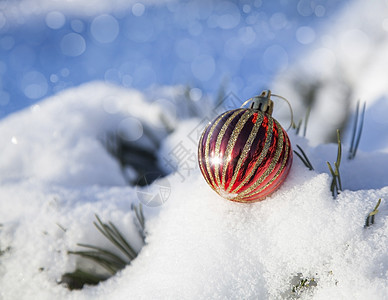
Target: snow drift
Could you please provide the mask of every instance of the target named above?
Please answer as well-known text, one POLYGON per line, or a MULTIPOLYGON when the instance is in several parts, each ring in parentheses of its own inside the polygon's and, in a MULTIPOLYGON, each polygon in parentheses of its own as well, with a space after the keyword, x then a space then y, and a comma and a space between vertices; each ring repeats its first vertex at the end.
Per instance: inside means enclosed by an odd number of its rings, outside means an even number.
MULTIPOLYGON (((80 242, 107 247, 111 247, 92 226, 95 213, 117 225, 130 241, 140 249, 141 243, 137 235, 130 206, 139 202, 135 187, 126 185, 119 163, 109 154, 101 140, 104 133, 119 131, 133 138, 142 137, 137 126, 125 127, 123 121, 132 118, 153 128, 160 140, 159 164, 166 164, 178 143, 191 153, 196 153, 196 146, 188 135, 201 123, 202 119, 172 120, 174 131, 170 135, 158 115, 168 112, 165 106, 146 101, 148 96, 137 91, 124 89, 102 83, 91 83, 59 94, 31 108, 4 119, 0 125, 1 148, 0 167, 0 222, 0 249, 10 248, 0 258, 0 275, 1 295, 3 299, 125 299, 129 298, 148 299, 248 298, 279 299, 297 297, 291 290, 296 287, 295 278, 313 278, 317 285, 306 289, 300 293, 301 298, 328 299, 383 299, 388 293, 388 241, 387 172, 382 166, 387 164, 388 156, 384 153, 358 153, 354 161, 347 161, 345 157, 341 166, 344 190, 334 201, 330 191, 330 179, 325 163, 335 161, 336 145, 324 145, 314 148, 304 139, 289 131, 293 146, 301 144, 317 171, 309 171, 297 157, 287 180, 279 190, 266 200, 250 205, 234 203, 221 198, 209 188, 194 163, 189 168, 179 160, 175 162, 176 172, 166 177, 171 188, 168 199, 163 205, 145 208, 147 237, 146 244, 132 264, 110 279, 94 287, 87 287, 79 291, 70 291, 58 283, 61 275, 76 268, 76 258, 65 253, 80 242), (364 228, 365 218, 374 208, 379 198, 383 199, 372 226, 364 228)), ((179 93, 179 88, 169 88, 164 95, 164 103, 175 103, 170 96, 179 93)))

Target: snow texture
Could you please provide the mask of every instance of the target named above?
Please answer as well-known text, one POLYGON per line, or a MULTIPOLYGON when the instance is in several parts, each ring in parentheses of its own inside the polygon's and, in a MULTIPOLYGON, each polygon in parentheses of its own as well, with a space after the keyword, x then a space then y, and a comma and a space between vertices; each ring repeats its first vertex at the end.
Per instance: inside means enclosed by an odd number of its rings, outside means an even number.
MULTIPOLYGON (((366 102, 370 112, 364 128, 368 131, 359 148, 368 151, 376 149, 376 142, 379 149, 388 148, 388 137, 386 133, 388 126, 386 115, 388 87, 386 83, 388 79, 386 68, 388 64, 388 40, 387 36, 388 26, 388 6, 386 1, 377 2, 372 5, 364 1, 354 1, 344 8, 340 16, 327 24, 320 36, 306 54, 289 67, 288 71, 279 73, 275 81, 273 89, 291 99, 301 99, 307 87, 316 86, 316 104, 313 108, 310 118, 316 120, 309 125, 308 138, 316 144, 321 143, 333 132, 349 110, 354 111, 356 101, 366 102)), ((303 117, 306 109, 300 101, 293 102, 295 112, 298 117, 303 117)))
MULTIPOLYGON (((317 286, 300 293, 303 299, 384 299, 388 293, 388 241, 387 170, 380 166, 387 164, 388 156, 384 153, 358 153, 354 161, 343 160, 342 170, 344 190, 334 201, 329 188, 331 179, 325 167, 325 161, 334 162, 336 155, 336 145, 310 146, 308 141, 289 132, 293 145, 299 144, 304 148, 317 171, 309 171, 296 156, 288 180, 279 190, 262 202, 249 205, 230 202, 220 197, 208 187, 195 164, 186 170, 181 159, 176 161, 177 171, 167 177, 171 190, 167 200, 162 206, 145 208, 147 233, 146 244, 132 264, 111 279, 98 285, 71 292, 57 282, 64 273, 75 269, 76 259, 65 252, 80 242, 110 247, 92 225, 95 212, 104 220, 111 220, 139 250, 141 244, 134 225, 131 204, 140 202, 135 187, 126 186, 117 162, 106 151, 100 137, 109 132, 116 132, 123 120, 136 117, 143 124, 150 124, 162 132, 163 125, 154 117, 165 108, 146 101, 146 96, 137 91, 124 89, 102 83, 91 83, 61 93, 29 109, 6 118, 0 124, 2 152, 1 161, 0 218, 1 222, 0 247, 11 249, 0 257, 0 282, 2 299, 152 299, 156 297, 160 299, 284 299, 291 296, 293 278, 299 273, 316 280, 317 286), (374 225, 364 229, 365 218, 373 209, 379 198, 383 199, 374 225)), ((190 153, 195 153, 196 146, 187 135, 202 122, 199 118, 182 121, 177 119, 174 133, 164 140, 159 152, 161 165, 180 143, 190 153)), ((129 136, 134 127, 124 128, 129 136)))
MULTIPOLYGON (((327 34, 316 40, 320 44, 275 81, 273 91, 290 99, 300 97, 295 80, 321 83, 319 95, 321 106, 313 109, 306 139, 296 135, 292 129, 288 131, 294 150, 298 144, 303 148, 316 170, 310 172, 296 156, 288 178, 278 191, 263 201, 250 205, 235 203, 221 198, 206 184, 195 162, 198 134, 212 114, 204 102, 184 102, 185 89, 180 86, 155 87, 145 92, 100 82, 93 82, 65 90, 0 121, 0 299, 256 299, 291 299, 296 296, 292 292, 296 277, 313 278, 317 284, 301 292, 299 299, 387 299, 388 291, 388 157, 386 64, 387 32, 386 2, 370 4, 364 1, 354 1, 340 18, 327 29, 327 34), (67 250, 75 250, 80 242, 110 249, 112 245, 93 227, 96 213, 104 222, 112 221, 140 252, 139 256, 126 268, 105 282, 75 292, 58 283, 64 273, 74 271, 79 262, 76 257, 67 254, 67 250), (106 149, 107 138, 113 134, 156 153, 159 167, 170 173, 162 184, 169 189, 162 202, 145 207, 146 227, 146 245, 142 248, 130 205, 145 201, 137 187, 126 184, 125 174, 135 172, 130 169, 123 170, 119 162, 106 149), (341 111, 341 107, 351 107, 357 97, 368 102, 360 148, 354 160, 347 160, 348 142, 344 139, 340 170, 344 190, 334 200, 330 191, 331 177, 325 162, 335 163, 337 152, 337 144, 319 144, 322 134, 341 111), (381 197, 382 201, 373 225, 364 228, 365 220, 381 197), (352 95, 347 102, 342 100, 350 86, 352 95), (202 114, 195 114, 189 109, 199 106, 202 114), (208 117, 189 118, 192 114, 208 117)), ((300 40, 307 43, 309 30, 300 31, 300 40)), ((162 181, 155 181, 150 187, 158 190, 162 181)), ((294 103, 297 113, 303 114, 303 108, 294 103)), ((196 89, 191 89, 192 100, 196 100, 196 89)))

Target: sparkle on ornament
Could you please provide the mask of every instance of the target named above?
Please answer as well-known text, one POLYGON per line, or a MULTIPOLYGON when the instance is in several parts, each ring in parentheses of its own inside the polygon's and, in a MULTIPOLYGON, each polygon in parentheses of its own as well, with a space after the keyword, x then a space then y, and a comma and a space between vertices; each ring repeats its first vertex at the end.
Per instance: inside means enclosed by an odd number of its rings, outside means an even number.
POLYGON ((219 157, 213 157, 211 160, 212 165, 219 165, 222 161, 223 160, 219 157))

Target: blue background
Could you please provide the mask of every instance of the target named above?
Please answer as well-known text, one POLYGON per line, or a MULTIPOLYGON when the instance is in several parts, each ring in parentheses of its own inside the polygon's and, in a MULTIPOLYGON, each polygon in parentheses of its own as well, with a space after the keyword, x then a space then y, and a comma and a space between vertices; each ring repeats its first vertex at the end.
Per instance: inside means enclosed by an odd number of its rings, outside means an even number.
POLYGON ((7 0, 2 6, 4 16, 0 22, 0 118, 69 87, 93 80, 102 80, 143 90, 155 85, 168 85, 183 84, 199 88, 205 93, 215 94, 221 86, 243 99, 250 97, 268 85, 276 74, 283 71, 297 59, 303 59, 303 54, 318 40, 321 29, 349 2, 336 0, 304 1, 179 1, 158 5, 135 4, 125 9, 112 9, 104 13, 91 15, 61 11, 45 11, 16 18, 6 17, 7 0))

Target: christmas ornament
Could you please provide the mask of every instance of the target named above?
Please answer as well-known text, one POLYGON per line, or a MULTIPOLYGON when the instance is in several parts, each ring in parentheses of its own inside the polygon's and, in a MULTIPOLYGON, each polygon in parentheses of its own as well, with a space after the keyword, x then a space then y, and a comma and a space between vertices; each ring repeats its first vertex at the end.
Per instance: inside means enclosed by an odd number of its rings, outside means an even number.
POLYGON ((272 118, 273 104, 270 91, 263 91, 261 95, 250 99, 246 103, 251 102, 250 108, 241 108, 225 112, 207 125, 200 139, 198 149, 198 162, 203 175, 210 187, 223 197, 230 200, 240 202, 254 202, 262 200, 276 190, 286 178, 291 168, 293 155, 289 138, 286 132, 276 120, 272 118))

